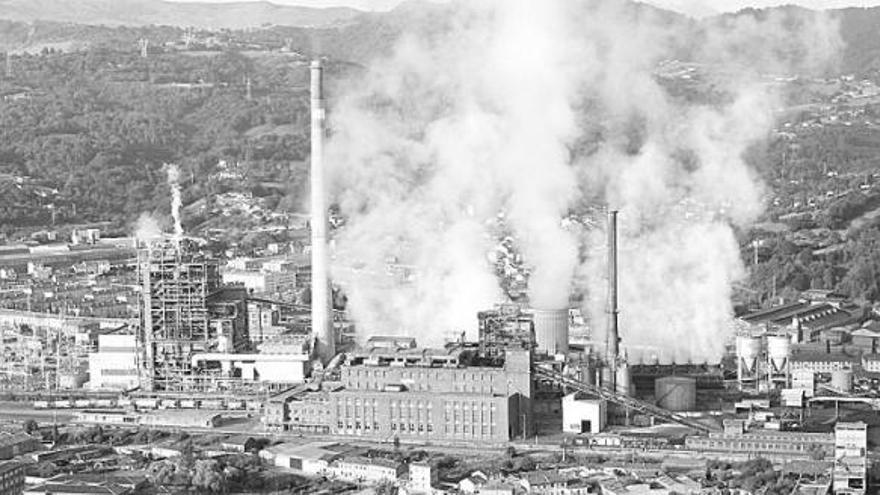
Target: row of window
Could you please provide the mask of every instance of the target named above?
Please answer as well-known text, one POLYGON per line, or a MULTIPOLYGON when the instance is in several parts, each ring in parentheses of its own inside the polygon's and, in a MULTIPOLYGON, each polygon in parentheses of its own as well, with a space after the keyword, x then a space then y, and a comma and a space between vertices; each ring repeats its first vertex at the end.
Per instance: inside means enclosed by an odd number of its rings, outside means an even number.
POLYGON ((101 376, 136 376, 138 373, 137 369, 100 369, 101 376))
POLYGON ((365 431, 379 431, 380 427, 377 421, 368 422, 354 421, 346 421, 339 420, 337 423, 337 428, 341 430, 344 429, 348 430, 365 431))
POLYGON ((355 367, 347 369, 346 378, 356 377, 375 378, 390 378, 394 380, 417 380, 421 381, 432 380, 439 381, 452 379, 452 381, 489 382, 496 382, 495 376, 498 372, 478 372, 456 371, 452 372, 446 371, 405 370, 383 369, 374 369, 367 367, 355 367))
POLYGON ((755 442, 747 441, 720 441, 695 439, 690 442, 692 447, 702 448, 730 450, 763 451, 790 452, 804 452, 823 447, 821 445, 784 442, 778 443, 755 442))
POLYGON ((433 432, 433 425, 429 423, 427 424, 417 423, 419 424, 409 423, 396 423, 392 422, 390 427, 392 431, 399 431, 403 433, 408 431, 411 433, 429 433, 433 432), (407 426, 409 427, 407 431, 407 426))

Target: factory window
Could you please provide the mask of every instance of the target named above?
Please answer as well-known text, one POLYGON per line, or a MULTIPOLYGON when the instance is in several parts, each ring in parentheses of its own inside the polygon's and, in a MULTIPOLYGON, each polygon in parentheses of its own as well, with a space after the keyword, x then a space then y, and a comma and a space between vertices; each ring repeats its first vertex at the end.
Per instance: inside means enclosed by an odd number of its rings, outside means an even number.
POLYGON ((379 429, 379 423, 375 421, 374 421, 373 425, 373 429, 378 431, 379 429))
POLYGON ((414 423, 410 423, 409 426, 409 431, 414 433, 415 429, 414 423))
POLYGON ((396 431, 397 429, 397 424, 393 422, 390 424, 390 428, 392 431, 396 431))
POLYGON ((433 431, 433 425, 429 423, 429 424, 426 425, 427 432, 430 433, 433 431))

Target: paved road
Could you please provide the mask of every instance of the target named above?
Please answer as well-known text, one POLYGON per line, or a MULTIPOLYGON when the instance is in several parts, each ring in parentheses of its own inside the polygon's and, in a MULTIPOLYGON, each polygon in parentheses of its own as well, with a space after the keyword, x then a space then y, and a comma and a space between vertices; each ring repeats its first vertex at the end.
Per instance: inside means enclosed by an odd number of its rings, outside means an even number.
POLYGON ((52 422, 54 418, 61 424, 70 423, 75 417, 75 412, 67 410, 36 410, 26 403, 6 402, 0 402, 0 421, 25 421, 29 419, 33 419, 39 422, 52 422))

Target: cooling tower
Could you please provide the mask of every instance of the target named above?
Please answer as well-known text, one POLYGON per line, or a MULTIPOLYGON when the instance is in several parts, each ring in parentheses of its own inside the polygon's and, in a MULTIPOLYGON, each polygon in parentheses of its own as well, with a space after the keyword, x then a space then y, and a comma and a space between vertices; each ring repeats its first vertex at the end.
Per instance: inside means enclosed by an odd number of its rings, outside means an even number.
POLYGON ((326 191, 324 182, 323 145, 325 130, 325 113, 323 93, 323 70, 321 62, 316 60, 311 65, 311 157, 310 174, 311 196, 311 312, 312 334, 318 356, 325 364, 335 355, 335 342, 333 328, 327 248, 327 235, 328 225, 326 191))
POLYGON ((565 308, 563 309, 534 309, 533 314, 533 322, 536 345, 536 351, 552 355, 568 352, 569 334, 569 310, 565 308))

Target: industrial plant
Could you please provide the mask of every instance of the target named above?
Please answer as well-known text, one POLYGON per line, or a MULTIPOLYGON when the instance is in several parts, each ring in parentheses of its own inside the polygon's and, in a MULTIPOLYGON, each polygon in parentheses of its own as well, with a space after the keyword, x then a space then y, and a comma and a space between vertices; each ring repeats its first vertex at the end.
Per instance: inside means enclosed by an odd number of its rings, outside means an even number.
MULTIPOLYGON (((295 254, 223 264, 222 258, 197 239, 179 234, 132 241, 133 262, 114 258, 113 266, 134 271, 130 294, 138 318, 123 320, 50 319, 1 313, 5 384, 25 391, 35 410, 75 410, 81 424, 141 425, 215 429, 227 419, 253 422, 259 432, 279 438, 328 437, 341 441, 487 448, 553 441, 554 448, 614 452, 631 449, 683 452, 708 458, 749 459, 756 455, 782 462, 809 460, 829 462, 829 485, 834 493, 865 493, 869 431, 879 425, 862 415, 839 410, 841 405, 861 404, 873 411, 880 409, 877 323, 863 310, 829 292, 805 293, 801 302, 740 314, 726 339, 726 355, 718 362, 675 362, 628 358, 628 349, 642 344, 625 340, 620 318, 619 278, 629 276, 619 265, 618 210, 604 210, 606 253, 605 329, 585 326, 577 304, 534 308, 526 299, 504 301, 471 315, 477 338, 468 340, 465 332, 441 346, 423 347, 416 337, 381 333, 367 335, 334 304, 334 286, 330 278, 332 255, 324 158, 326 114, 322 62, 311 63, 311 211, 308 249, 295 254), (277 293, 307 293, 308 302, 279 300, 277 293), (822 429, 829 405, 835 408, 833 427, 822 429)), ((353 468, 325 444, 320 473, 350 469, 379 472, 394 478, 400 469, 374 463, 353 468)), ((290 449, 267 449, 270 461, 304 469, 290 449)))

